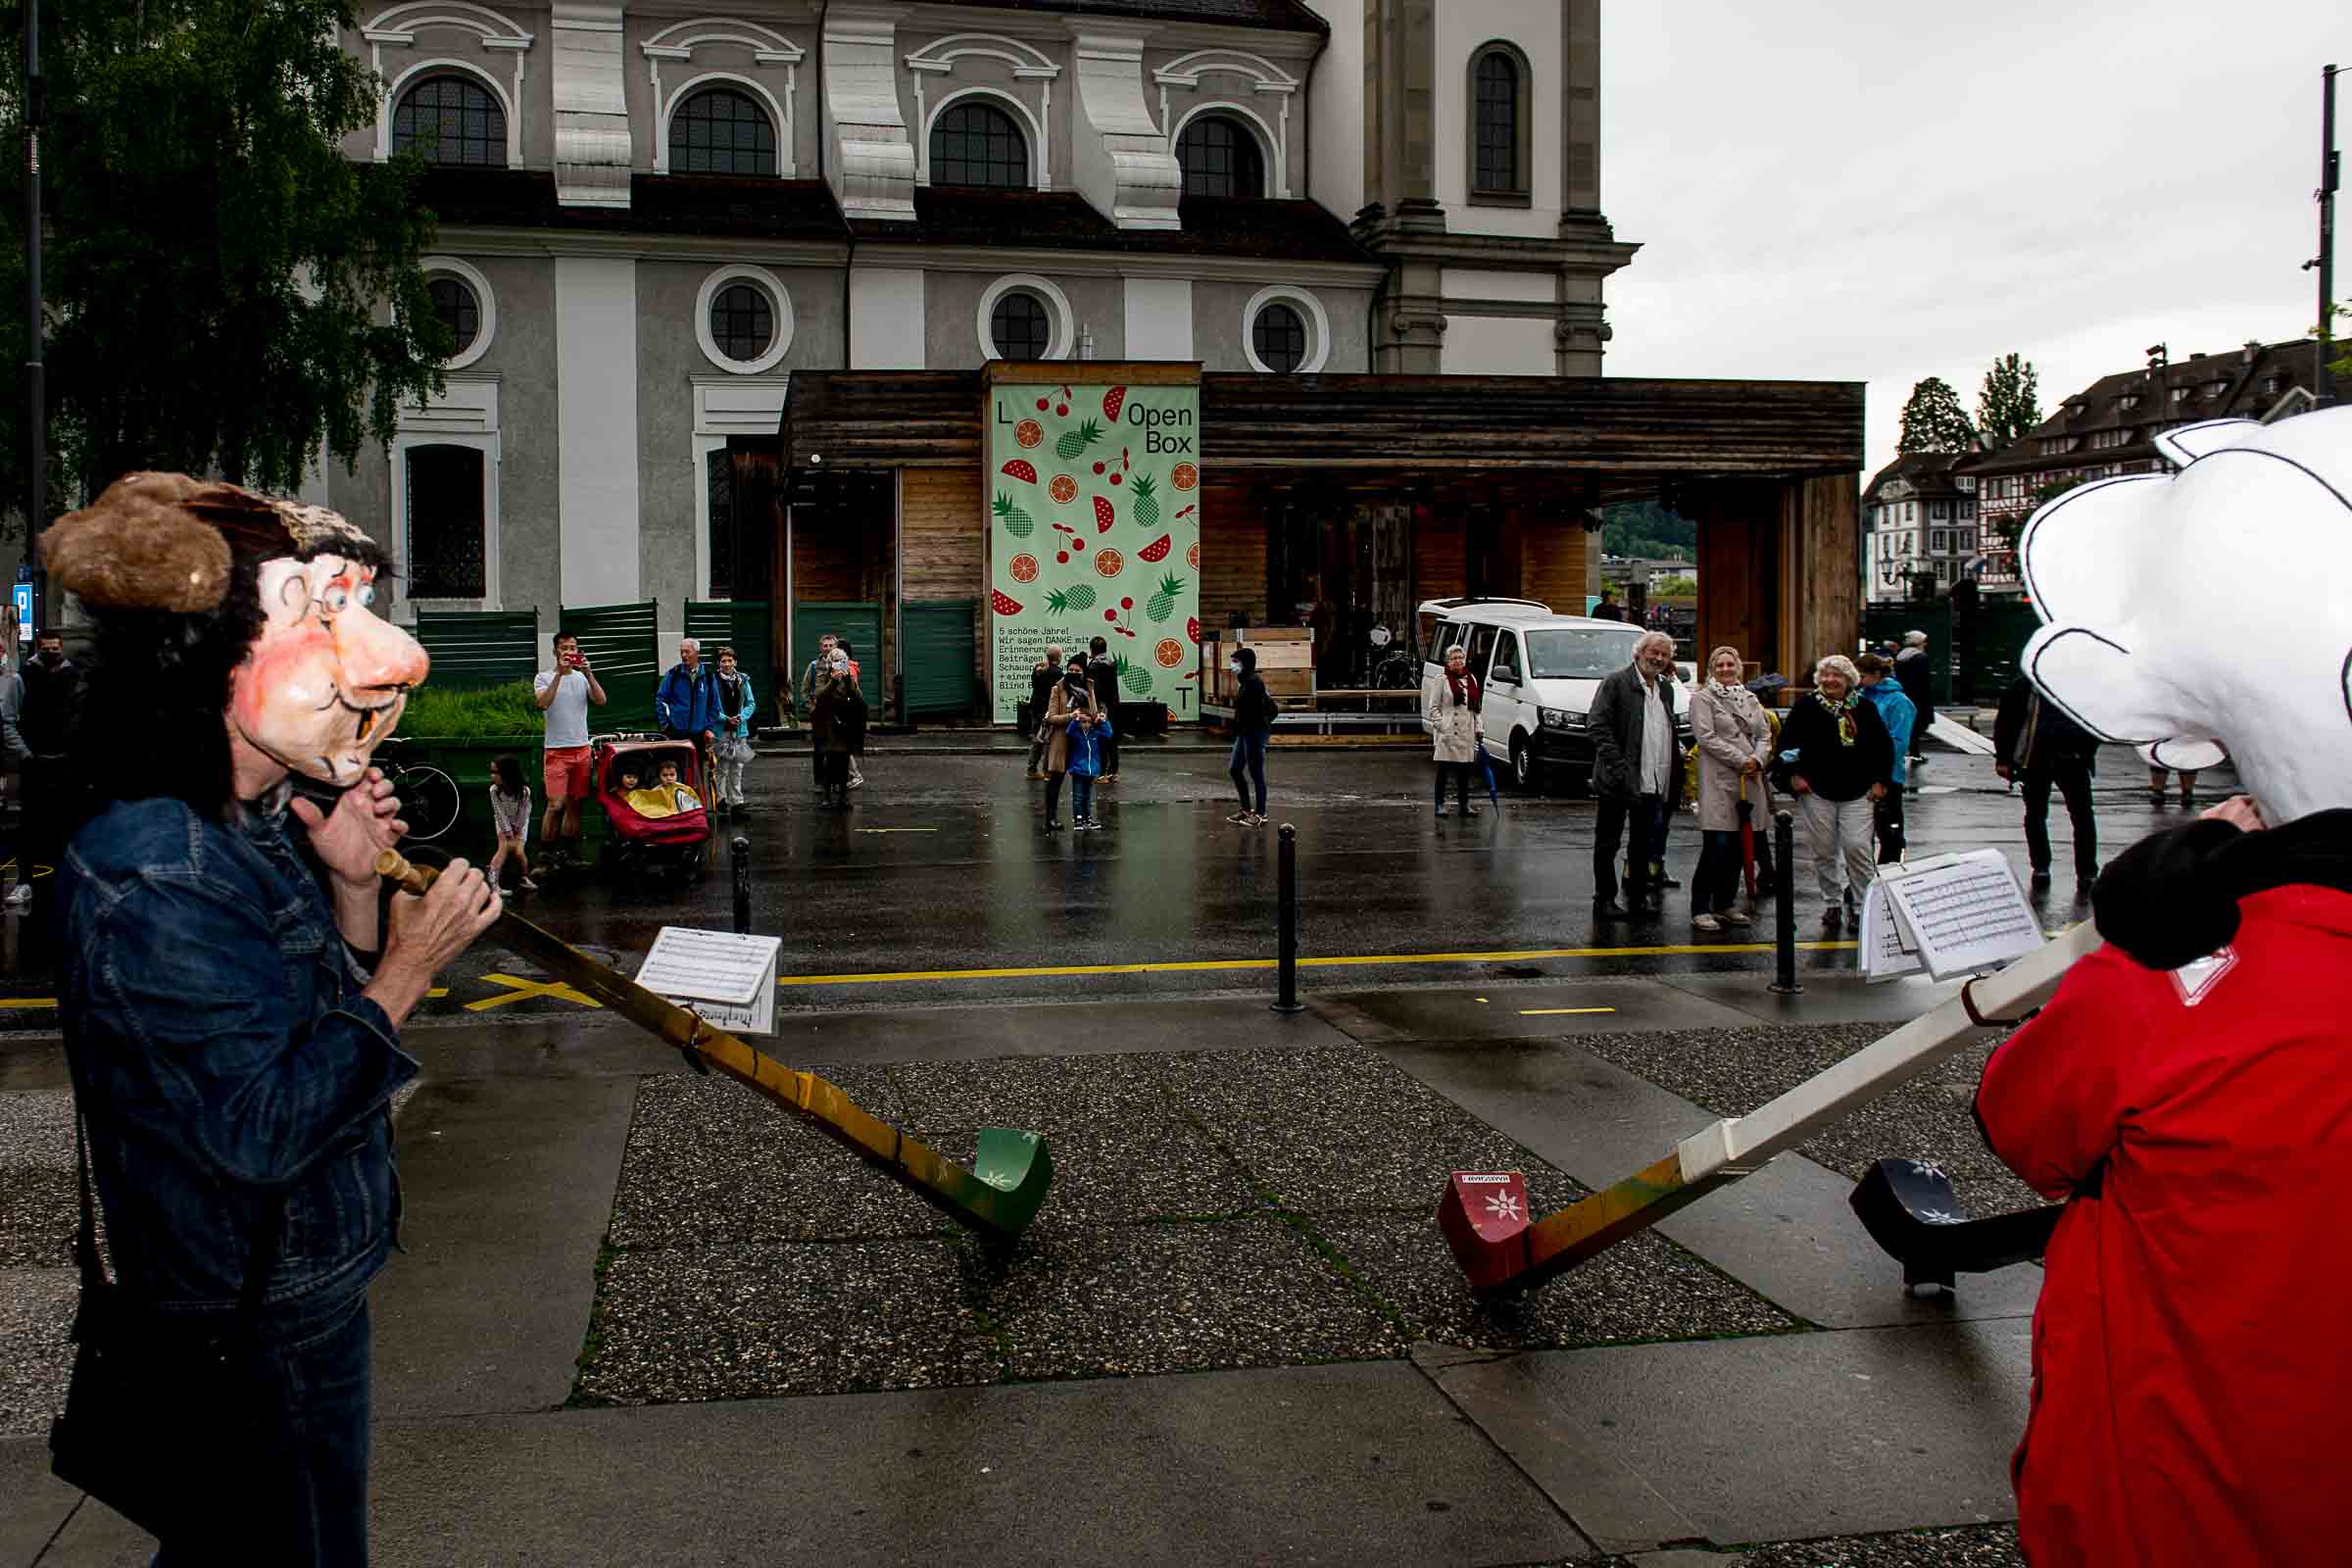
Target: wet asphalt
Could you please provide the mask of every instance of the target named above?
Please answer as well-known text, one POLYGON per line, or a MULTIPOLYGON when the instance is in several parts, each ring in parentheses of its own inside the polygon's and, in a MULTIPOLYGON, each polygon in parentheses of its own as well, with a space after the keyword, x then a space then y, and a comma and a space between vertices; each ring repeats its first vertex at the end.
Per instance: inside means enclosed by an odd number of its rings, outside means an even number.
MULTIPOLYGON (((782 1007, 826 1009, 1269 991, 1277 944, 1278 823, 1296 826, 1301 991, 1606 974, 1769 971, 1773 906, 1764 903, 1753 929, 1709 936, 1690 927, 1687 890, 1672 891, 1663 916, 1597 922, 1592 915, 1593 804, 1560 795, 1480 797, 1477 818, 1433 816, 1431 764, 1420 748, 1277 749, 1269 756, 1270 826, 1239 828, 1222 752, 1128 745, 1117 782, 1098 787, 1102 831, 1075 833, 1043 829, 1043 785, 1024 779, 1023 758, 895 751, 868 755, 849 811, 821 809, 800 757, 764 755, 749 773, 752 811, 720 830, 748 841, 752 931, 782 938, 785 985, 782 1007), (1475 962, 1437 955, 1510 955, 1475 962)), ((549 875, 514 907, 578 948, 630 971, 664 924, 728 929, 733 896, 726 849, 699 881, 640 885, 585 868, 549 875)), ((2021 804, 1982 759, 1937 749, 1917 772, 1908 810, 1912 856, 1992 845, 2027 869, 2021 804)), ((571 1010, 576 1004, 515 985, 544 977, 514 956, 485 944, 454 967, 426 1013, 483 1021, 571 1010)), ((2102 758, 2096 800, 2103 858, 2156 828, 2185 819, 2176 804, 2152 809, 2137 759, 2120 747, 2102 758)), ((2054 929, 2078 917, 2064 809, 2053 808, 2059 883, 2041 903, 2054 929)), ((45 996, 43 966, 14 915, 6 921, 13 996, 45 996)), ((1820 906, 1797 831, 1797 941, 1821 943, 1820 906)), ((1699 852, 1695 816, 1682 813, 1669 834, 1669 873, 1687 879, 1699 852)), ((1807 969, 1851 969, 1851 950, 1809 949, 1798 956, 1807 969)), ((23 1005, 0 1014, 0 1029, 48 1027, 55 1014, 23 1005)), ((2218 799, 2232 780, 2221 769, 2199 781, 2202 800, 2218 799)))

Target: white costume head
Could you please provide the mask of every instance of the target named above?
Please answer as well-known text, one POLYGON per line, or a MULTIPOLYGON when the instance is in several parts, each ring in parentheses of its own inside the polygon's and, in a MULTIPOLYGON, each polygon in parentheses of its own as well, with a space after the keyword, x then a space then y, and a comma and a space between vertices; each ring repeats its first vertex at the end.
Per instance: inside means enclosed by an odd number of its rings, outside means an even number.
POLYGON ((2333 408, 2267 424, 2241 419, 2207 421, 2161 433, 2155 444, 2180 471, 2116 477, 2068 490, 2038 510, 2022 532, 2020 551, 2024 584, 2045 624, 2029 643, 2020 663, 2044 695, 2103 740, 2140 745, 2154 764, 2191 769, 2221 762, 2224 751, 2274 824, 2352 803, 2352 408, 2333 408))

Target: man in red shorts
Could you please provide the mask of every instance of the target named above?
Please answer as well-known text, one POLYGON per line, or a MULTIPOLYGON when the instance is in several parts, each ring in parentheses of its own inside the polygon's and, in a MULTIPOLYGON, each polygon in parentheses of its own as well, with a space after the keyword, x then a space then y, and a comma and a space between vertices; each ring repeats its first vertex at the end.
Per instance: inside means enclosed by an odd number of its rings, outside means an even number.
POLYGON ((553 637, 554 669, 539 671, 535 679, 535 704, 545 713, 544 779, 547 801, 541 831, 542 845, 549 856, 569 856, 576 848, 581 830, 581 804, 591 791, 587 711, 589 705, 604 706, 608 699, 574 634, 559 630, 553 637))

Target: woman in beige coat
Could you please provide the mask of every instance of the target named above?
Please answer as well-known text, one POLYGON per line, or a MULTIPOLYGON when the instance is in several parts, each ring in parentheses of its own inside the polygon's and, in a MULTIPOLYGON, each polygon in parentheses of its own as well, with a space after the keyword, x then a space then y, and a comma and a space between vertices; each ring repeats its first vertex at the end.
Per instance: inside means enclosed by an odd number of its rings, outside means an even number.
POLYGON ((1085 662, 1074 658, 1065 669, 1062 678, 1053 685, 1043 723, 1048 737, 1043 760, 1047 781, 1045 829, 1052 832, 1060 829, 1058 810, 1063 780, 1068 771, 1071 748, 1068 725, 1075 715, 1098 712, 1088 682, 1085 662))
POLYGON ((1770 819, 1764 796, 1764 772, 1771 762, 1772 731, 1757 698, 1739 681, 1743 662, 1736 649, 1725 645, 1709 654, 1706 678, 1690 701, 1690 719, 1698 756, 1697 809, 1702 840, 1701 858, 1691 880, 1692 926, 1706 932, 1752 923, 1735 905, 1740 862, 1739 804, 1744 779, 1757 820, 1770 819))
POLYGON ((1437 765, 1435 815, 1446 816, 1445 790, 1449 768, 1456 778, 1460 814, 1466 817, 1479 815, 1470 799, 1472 773, 1477 764, 1479 742, 1479 715, 1484 696, 1478 679, 1466 670, 1467 651, 1459 644, 1446 649, 1445 670, 1426 714, 1433 738, 1433 756, 1437 765))

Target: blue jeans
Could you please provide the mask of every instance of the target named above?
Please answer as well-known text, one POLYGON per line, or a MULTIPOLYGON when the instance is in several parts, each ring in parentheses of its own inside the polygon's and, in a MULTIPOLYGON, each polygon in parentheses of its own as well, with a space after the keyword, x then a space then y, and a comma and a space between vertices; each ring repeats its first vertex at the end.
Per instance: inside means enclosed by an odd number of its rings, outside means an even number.
POLYGON ((1692 914, 1718 913, 1731 909, 1739 888, 1740 868, 1740 833, 1736 830, 1725 831, 1710 830, 1702 832, 1702 847, 1698 864, 1690 883, 1692 914))
POLYGON ((1241 807, 1245 810, 1252 808, 1248 785, 1254 782, 1255 798, 1254 809, 1260 816, 1264 813, 1267 802, 1265 770, 1265 754, 1268 736, 1265 732, 1237 734, 1230 753, 1229 773, 1235 784, 1241 807))
POLYGON ((1072 811, 1074 820, 1085 820, 1091 818, 1093 794, 1096 780, 1094 775, 1073 773, 1069 775, 1072 788, 1072 811))
POLYGON ((364 1288, 322 1312, 304 1316, 297 1324, 269 1329, 251 1363, 262 1425, 243 1495, 223 1499, 215 1520, 200 1538, 165 1541, 153 1559, 155 1568, 198 1568, 234 1562, 299 1565, 303 1568, 363 1568, 368 1559, 367 1493, 369 1460, 370 1321, 364 1288))

